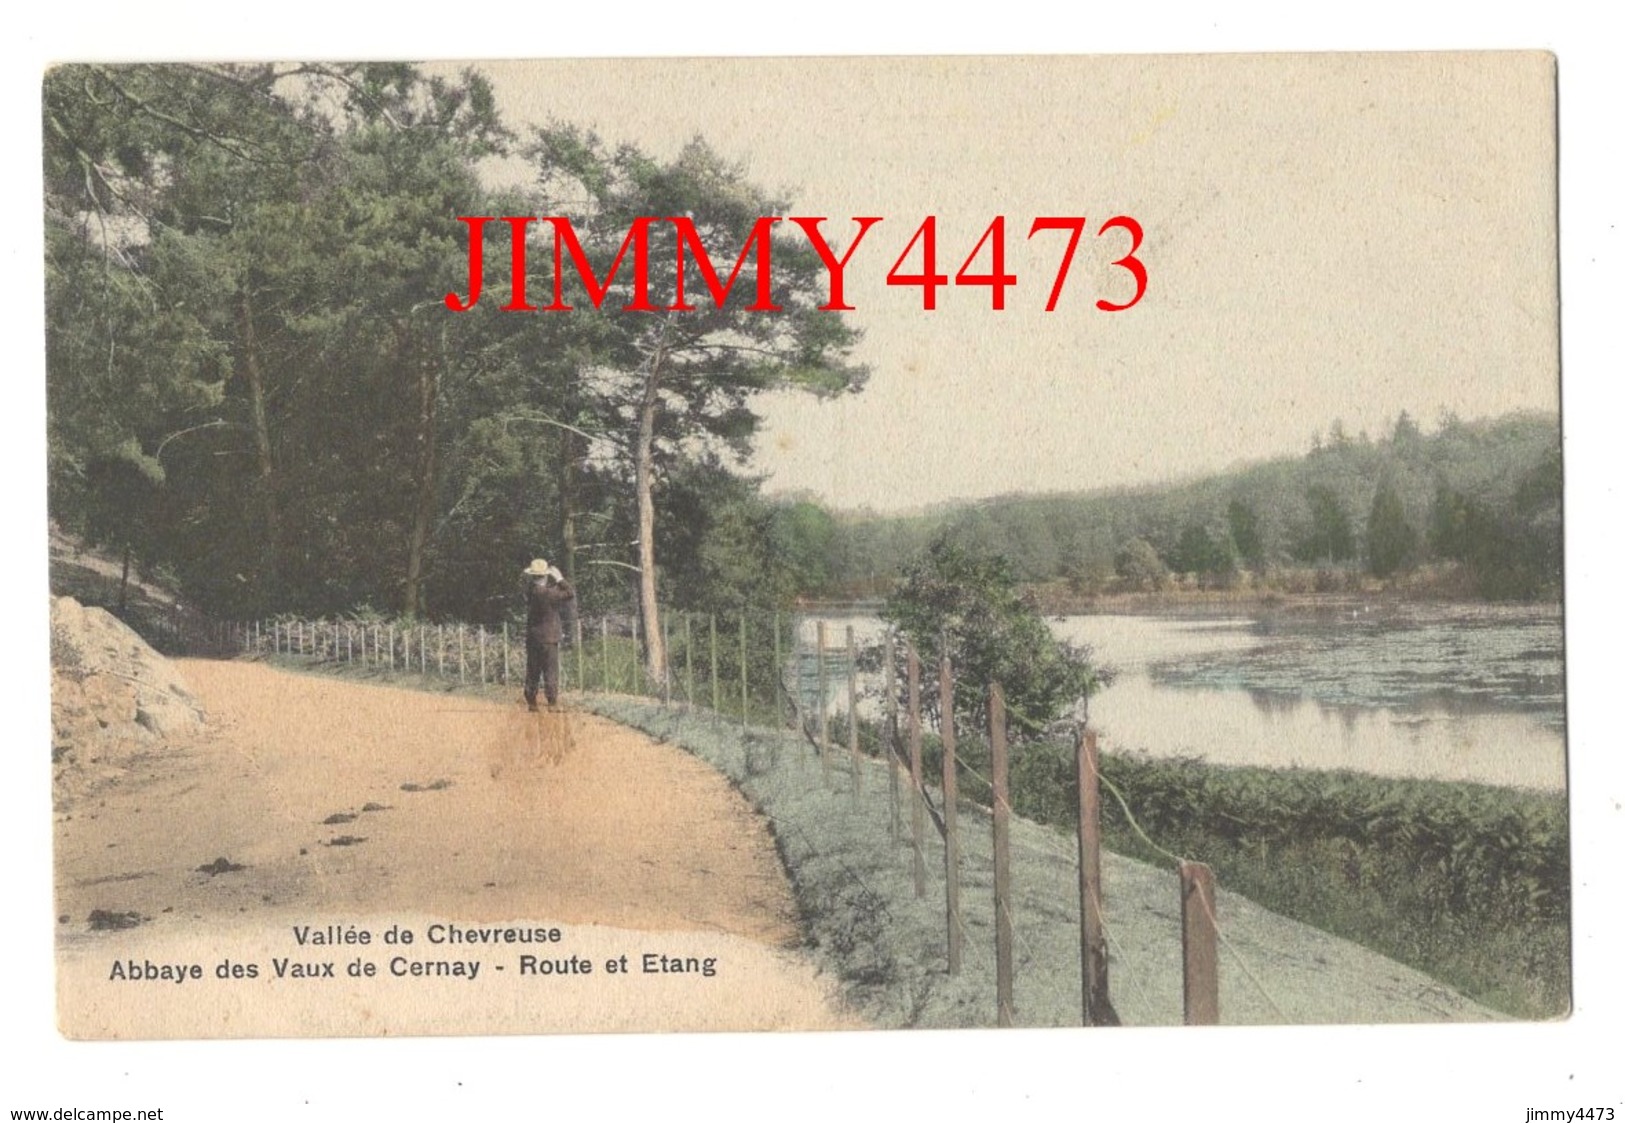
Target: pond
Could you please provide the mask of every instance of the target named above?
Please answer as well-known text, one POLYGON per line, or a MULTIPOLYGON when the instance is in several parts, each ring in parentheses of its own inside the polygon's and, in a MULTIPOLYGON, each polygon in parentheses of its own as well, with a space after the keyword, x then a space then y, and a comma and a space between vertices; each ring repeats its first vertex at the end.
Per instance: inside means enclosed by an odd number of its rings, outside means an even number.
MULTIPOLYGON (((1090 702, 1090 718, 1108 750, 1135 750, 1155 756, 1195 756, 1215 763, 1354 770, 1383 775, 1463 781, 1562 791, 1566 782, 1562 612, 1557 606, 1347 605, 1319 610, 1296 609, 1232 614, 1093 615, 1052 618, 1051 627, 1059 637, 1092 646, 1096 661, 1113 670, 1113 683, 1090 702)), ((829 616, 830 646, 845 645, 845 625, 853 623, 859 644, 878 641, 880 623, 872 618, 829 616)), ((810 644, 817 624, 809 618, 797 632, 810 644)))

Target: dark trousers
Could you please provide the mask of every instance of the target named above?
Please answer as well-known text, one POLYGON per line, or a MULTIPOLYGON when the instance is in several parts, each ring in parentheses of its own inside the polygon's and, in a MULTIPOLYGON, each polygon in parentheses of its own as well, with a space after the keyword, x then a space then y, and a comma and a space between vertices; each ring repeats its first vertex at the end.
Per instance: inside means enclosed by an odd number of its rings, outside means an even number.
POLYGON ((535 705, 539 682, 545 683, 545 698, 549 705, 556 705, 558 698, 560 667, 560 646, 558 642, 545 642, 540 636, 527 632, 526 639, 526 669, 524 695, 528 704, 535 705))

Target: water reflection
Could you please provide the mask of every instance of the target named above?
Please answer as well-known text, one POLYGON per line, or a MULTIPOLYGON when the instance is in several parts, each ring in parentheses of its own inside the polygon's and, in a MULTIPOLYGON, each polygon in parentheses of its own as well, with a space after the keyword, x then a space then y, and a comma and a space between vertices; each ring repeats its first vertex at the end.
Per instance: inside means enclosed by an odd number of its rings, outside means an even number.
POLYGON ((1092 719, 1110 748, 1142 750, 1154 756, 1193 756, 1224 764, 1354 770, 1385 775, 1472 781, 1561 791, 1565 783, 1563 738, 1523 712, 1452 712, 1447 709, 1371 707, 1326 703, 1264 691, 1235 691, 1161 686, 1143 674, 1126 674, 1091 703, 1092 719))
MULTIPOLYGON (((1091 719, 1110 745, 1160 756, 1192 755, 1220 763, 1337 769, 1558 790, 1565 786, 1562 623, 1554 609, 1469 606, 1385 606, 1327 613, 1250 616, 1076 616, 1051 620, 1056 635, 1092 647, 1096 660, 1115 670, 1115 682, 1091 702, 1091 719)), ((853 623, 859 644, 877 643, 882 629, 872 617, 828 617, 830 643, 845 646, 845 625, 853 623)), ((817 625, 805 619, 797 636, 810 647, 817 625)), ((844 707, 844 691, 835 691, 834 706, 844 707)))

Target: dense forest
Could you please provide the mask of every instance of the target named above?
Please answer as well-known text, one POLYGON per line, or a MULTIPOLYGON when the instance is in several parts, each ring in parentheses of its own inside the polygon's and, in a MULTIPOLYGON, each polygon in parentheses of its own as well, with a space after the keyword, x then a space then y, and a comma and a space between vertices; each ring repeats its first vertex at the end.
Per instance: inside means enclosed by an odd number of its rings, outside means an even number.
MULTIPOLYGON (((828 396, 858 390, 868 373, 849 359, 856 335, 839 315, 817 310, 821 263, 806 243, 774 246, 770 317, 705 298, 695 250, 689 252, 691 310, 631 309, 634 270, 610 271, 637 215, 682 215, 727 273, 760 216, 789 212, 696 138, 669 162, 560 124, 516 134, 501 118, 488 85, 473 71, 448 80, 405 65, 58 67, 43 82, 50 515, 60 526, 173 583, 200 609, 221 615, 377 613, 496 622, 514 607, 518 570, 536 554, 557 561, 591 604, 639 607, 651 637, 661 601, 688 608, 781 600, 801 587, 791 565, 774 563, 773 513, 739 469, 759 420, 751 402, 763 390, 793 388, 828 396), (499 216, 568 214, 596 283, 565 273, 566 314, 514 314, 527 303, 509 268, 515 228, 499 216), (496 157, 525 168, 524 189, 492 190, 481 170, 496 157), (458 216, 489 216, 483 278, 469 278, 473 223, 458 216), (451 306, 479 280, 486 298, 466 312, 451 306)), ((683 259, 674 222, 649 232, 648 290, 670 294, 683 259)), ((757 294, 756 259, 742 259, 733 281, 757 294)), ((538 248, 531 295, 553 279, 538 248)))
MULTIPOLYGON (((372 613, 497 624, 515 609, 517 572, 538 553, 558 562, 594 610, 637 608, 653 638, 660 606, 699 612, 785 604, 797 597, 882 594, 933 540, 946 536, 971 554, 1003 554, 1020 581, 1092 593, 1196 587, 1333 588, 1370 579, 1455 595, 1523 598, 1556 596, 1562 579, 1561 459, 1555 418, 1523 415, 1421 429, 1406 416, 1376 441, 1335 426, 1312 452, 1175 486, 971 502, 905 518, 832 511, 814 501, 767 497, 746 469, 764 391, 793 388, 824 396, 860 392, 868 372, 851 358, 858 337, 840 314, 820 312, 819 261, 804 241, 773 245, 771 317, 697 299, 692 311, 634 310, 629 269, 597 290, 567 271, 568 314, 504 313, 527 299, 510 282, 511 223, 487 222, 482 303, 455 313, 445 297, 469 292, 470 216, 570 214, 588 259, 607 275, 635 215, 686 215, 726 273, 761 215, 789 213, 790 201, 772 197, 697 138, 669 161, 561 124, 516 132, 476 72, 450 79, 398 64, 59 66, 43 79, 50 514, 58 525, 176 587, 198 609, 221 616, 372 613), (494 189, 484 170, 495 160, 524 169, 521 187, 494 189)), ((651 231, 650 289, 671 292, 677 233, 651 231)), ((530 300, 545 301, 550 253, 534 248, 530 300)), ((741 256, 735 283, 756 292, 755 260, 741 256)))
POLYGON ((1062 583, 1072 596, 1182 589, 1246 589, 1329 593, 1381 585, 1416 593, 1492 599, 1542 599, 1560 597, 1563 572, 1561 449, 1557 421, 1552 415, 1521 414, 1467 423, 1447 414, 1430 433, 1402 414, 1389 434, 1350 436, 1338 422, 1305 455, 1246 466, 1185 483, 1060 495, 1010 496, 907 516, 831 515, 808 502, 791 504, 783 516, 820 544, 801 553, 828 558, 830 569, 818 574, 828 595, 879 593, 931 541, 945 536, 974 553, 1004 554, 1027 585, 1062 583))

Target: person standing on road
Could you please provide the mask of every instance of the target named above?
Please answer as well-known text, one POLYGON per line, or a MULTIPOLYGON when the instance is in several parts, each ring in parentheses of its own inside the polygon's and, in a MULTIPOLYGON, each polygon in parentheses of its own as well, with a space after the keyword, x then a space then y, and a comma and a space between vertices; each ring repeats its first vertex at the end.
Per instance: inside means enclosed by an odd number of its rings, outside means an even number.
POLYGON ((529 710, 536 711, 539 681, 545 685, 545 696, 549 707, 557 706, 560 666, 560 644, 562 636, 561 609, 575 598, 573 587, 560 571, 543 559, 535 559, 523 572, 527 582, 526 667, 524 695, 529 710))

